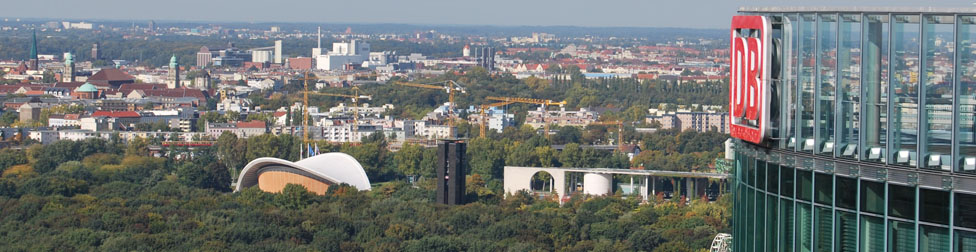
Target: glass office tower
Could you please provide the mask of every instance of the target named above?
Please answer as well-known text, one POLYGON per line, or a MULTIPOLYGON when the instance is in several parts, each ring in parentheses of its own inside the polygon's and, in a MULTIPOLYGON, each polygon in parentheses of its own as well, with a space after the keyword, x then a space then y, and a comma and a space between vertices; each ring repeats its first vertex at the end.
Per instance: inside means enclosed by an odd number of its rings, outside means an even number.
POLYGON ((770 8, 740 8, 740 15, 765 15, 772 24, 774 77, 771 81, 770 135, 761 145, 736 140, 733 227, 734 251, 976 251, 976 125, 976 9, 900 8, 770 8))

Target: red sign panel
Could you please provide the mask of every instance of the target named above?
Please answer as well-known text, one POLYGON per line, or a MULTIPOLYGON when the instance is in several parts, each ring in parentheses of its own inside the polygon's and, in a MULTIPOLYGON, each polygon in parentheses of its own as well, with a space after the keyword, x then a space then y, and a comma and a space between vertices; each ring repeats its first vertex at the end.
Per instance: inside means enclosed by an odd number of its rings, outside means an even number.
POLYGON ((755 143, 761 143, 767 130, 768 113, 770 62, 771 37, 769 33, 772 29, 766 17, 760 16, 734 16, 732 20, 731 35, 729 97, 730 107, 730 131, 732 137, 755 143))

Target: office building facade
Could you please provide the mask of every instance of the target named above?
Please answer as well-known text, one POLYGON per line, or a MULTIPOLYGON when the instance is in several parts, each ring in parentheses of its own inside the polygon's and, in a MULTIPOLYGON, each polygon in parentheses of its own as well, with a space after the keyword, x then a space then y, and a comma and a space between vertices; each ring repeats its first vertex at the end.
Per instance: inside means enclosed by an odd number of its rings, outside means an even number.
POLYGON ((735 139, 733 234, 734 251, 976 251, 976 127, 973 122, 976 105, 976 9, 900 8, 768 8, 742 8, 732 21, 730 55, 730 132, 735 139))

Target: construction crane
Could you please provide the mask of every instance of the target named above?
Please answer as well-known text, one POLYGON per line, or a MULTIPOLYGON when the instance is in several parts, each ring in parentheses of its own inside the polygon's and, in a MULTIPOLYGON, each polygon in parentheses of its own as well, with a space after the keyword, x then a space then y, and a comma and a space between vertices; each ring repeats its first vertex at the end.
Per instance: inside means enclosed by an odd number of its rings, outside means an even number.
POLYGON ((537 104, 543 106, 544 113, 543 114, 544 132, 548 141, 550 138, 549 133, 548 112, 547 107, 550 105, 556 105, 563 106, 567 103, 565 101, 557 102, 551 100, 543 99, 526 98, 510 97, 499 97, 489 96, 484 99, 489 100, 517 103, 537 104))
POLYGON ((595 122, 588 124, 588 126, 593 125, 608 125, 617 126, 618 128, 618 134, 617 138, 618 146, 618 151, 623 151, 623 129, 624 129, 622 121, 597 121, 599 122, 595 122))
MULTIPOLYGON (((330 93, 310 92, 306 91, 306 94, 327 96, 336 97, 350 98, 353 103, 353 109, 354 113, 353 122, 353 136, 355 136, 358 131, 358 127, 359 125, 358 121, 359 113, 358 114, 359 106, 359 100, 364 99, 370 100, 373 98, 369 95, 361 95, 358 87, 353 87, 354 95, 330 93)), ((307 100, 306 102, 306 109, 307 111, 307 100)))
POLYGON ((485 111, 491 108, 494 107, 504 106, 509 104, 516 103, 511 101, 502 101, 504 102, 499 102, 480 106, 479 111, 481 117, 480 128, 480 137, 484 139, 487 135, 486 125, 488 120, 485 111))
POLYGON ((443 90, 449 94, 449 109, 448 113, 449 129, 449 138, 456 138, 455 134, 456 122, 457 119, 454 113, 455 107, 455 97, 456 93, 466 93, 466 90, 456 82, 452 80, 443 81, 429 84, 414 83, 406 82, 394 82, 394 84, 399 85, 430 89, 438 89, 443 90))

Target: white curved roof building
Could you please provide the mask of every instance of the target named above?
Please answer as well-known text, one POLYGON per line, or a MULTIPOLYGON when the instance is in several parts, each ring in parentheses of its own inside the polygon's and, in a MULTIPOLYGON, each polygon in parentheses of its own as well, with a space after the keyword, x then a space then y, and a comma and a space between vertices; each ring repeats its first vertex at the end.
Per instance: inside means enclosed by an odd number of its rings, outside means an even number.
POLYGON ((330 186, 346 183, 360 190, 370 190, 371 188, 369 180, 363 168, 357 160, 348 154, 336 152, 318 155, 294 162, 276 158, 267 157, 255 159, 245 166, 239 177, 235 191, 254 186, 258 186, 262 191, 271 192, 281 192, 287 184, 297 184, 302 185, 311 192, 322 195, 327 191, 330 186))

